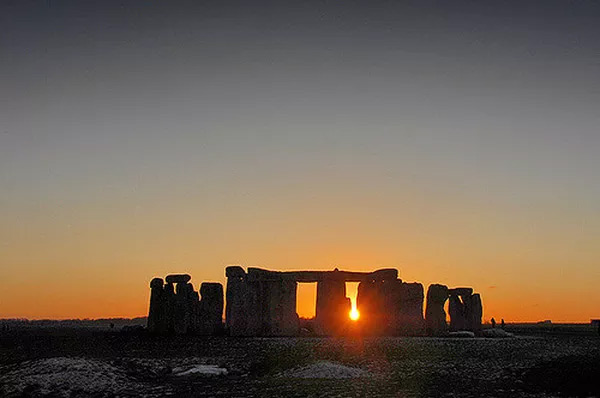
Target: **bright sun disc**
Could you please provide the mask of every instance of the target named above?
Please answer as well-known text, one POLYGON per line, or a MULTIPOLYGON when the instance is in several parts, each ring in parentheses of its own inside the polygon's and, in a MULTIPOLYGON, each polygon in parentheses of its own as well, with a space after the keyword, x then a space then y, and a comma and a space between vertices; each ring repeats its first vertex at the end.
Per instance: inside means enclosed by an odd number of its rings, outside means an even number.
POLYGON ((359 319, 360 315, 360 314, 356 308, 352 308, 350 312, 349 311, 349 316, 351 320, 355 321, 359 319))

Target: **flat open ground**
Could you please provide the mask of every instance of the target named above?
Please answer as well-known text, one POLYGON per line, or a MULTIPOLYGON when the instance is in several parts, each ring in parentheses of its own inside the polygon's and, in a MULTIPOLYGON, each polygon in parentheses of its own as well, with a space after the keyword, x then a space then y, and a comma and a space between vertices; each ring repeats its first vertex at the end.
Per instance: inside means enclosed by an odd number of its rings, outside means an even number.
POLYGON ((312 396, 335 397, 417 397, 426 396, 479 397, 483 396, 508 397, 600 396, 600 338, 590 330, 582 333, 543 333, 534 328, 519 329, 516 338, 493 339, 475 338, 456 339, 428 338, 245 338, 155 337, 142 334, 74 329, 31 328, 0 333, 0 396, 60 396, 71 397, 150 396, 295 397, 312 396), (190 369, 216 374, 191 374, 180 376, 190 369))

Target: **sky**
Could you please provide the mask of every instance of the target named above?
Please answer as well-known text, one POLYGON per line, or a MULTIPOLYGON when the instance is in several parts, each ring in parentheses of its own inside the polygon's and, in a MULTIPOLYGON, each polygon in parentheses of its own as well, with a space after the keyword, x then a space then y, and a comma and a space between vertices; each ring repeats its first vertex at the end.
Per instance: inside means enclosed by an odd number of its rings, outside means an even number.
MULTIPOLYGON (((225 282, 224 266, 235 264, 279 270, 369 270, 396 267, 402 280, 472 287, 482 295, 485 319, 578 322, 600 317, 600 111, 600 3, 591 1, 314 1, 2 1, 0 10, 0 318, 84 318, 141 316, 147 314, 150 279, 177 272, 189 272, 196 289, 201 281, 225 282)), ((314 314, 311 286, 302 286, 299 295, 299 315, 314 314)))

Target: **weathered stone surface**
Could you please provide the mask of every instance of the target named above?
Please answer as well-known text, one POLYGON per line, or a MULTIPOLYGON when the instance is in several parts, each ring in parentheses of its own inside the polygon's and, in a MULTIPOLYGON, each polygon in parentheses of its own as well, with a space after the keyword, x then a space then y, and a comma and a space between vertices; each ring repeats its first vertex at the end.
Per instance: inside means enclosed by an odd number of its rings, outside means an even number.
POLYGON ((282 281, 263 282, 264 305, 263 320, 263 334, 271 336, 292 336, 297 334, 299 329, 299 323, 296 308, 297 282, 288 280, 280 280, 282 281))
POLYGON ((348 305, 346 298, 345 281, 343 280, 324 280, 317 283, 316 314, 316 324, 319 334, 332 335, 337 334, 344 329, 349 321, 348 314, 351 309, 348 305))
POLYGON ((206 282, 201 284, 200 291, 201 298, 199 307, 200 307, 198 330, 199 334, 212 335, 221 333, 223 325, 222 319, 224 302, 223 287, 220 283, 208 283, 206 282))
POLYGON ((229 266, 227 267, 226 268, 226 277, 228 278, 235 277, 240 278, 244 278, 246 277, 246 273, 242 267, 238 266, 229 266))
POLYGON ((165 328, 164 332, 170 334, 175 333, 175 315, 176 307, 175 292, 175 288, 172 283, 168 283, 164 286, 163 293, 164 291, 163 315, 165 324, 165 328))
MULTIPOLYGON (((243 277, 232 276, 228 276, 226 291, 226 307, 225 311, 226 315, 226 328, 230 335, 235 336, 241 336, 247 328, 246 321, 245 322, 246 316, 245 312, 246 308, 245 296, 246 288, 243 277)), ((227 271, 232 267, 228 267, 227 271)))
POLYGON ((425 328, 425 323, 423 315, 424 290, 422 284, 418 283, 401 283, 400 288, 400 301, 399 305, 400 309, 400 318, 396 328, 397 332, 404 335, 418 335, 423 333, 425 328))
POLYGON ((176 285, 175 303, 174 320, 174 330, 176 334, 187 334, 190 327, 190 320, 192 311, 192 307, 190 304, 190 297, 193 292, 193 286, 188 283, 181 282, 176 285))
POLYGON ((426 323, 427 333, 431 335, 439 335, 447 333, 446 314, 444 308, 445 301, 448 299, 448 287, 440 284, 433 284, 429 286, 427 294, 426 313, 425 319, 426 323))
POLYGON ((364 281, 359 283, 357 294, 357 309, 361 315, 360 319, 362 332, 368 334, 378 334, 382 333, 383 326, 381 321, 383 306, 384 308, 384 300, 381 294, 380 295, 379 283, 373 280, 371 281, 364 281))
POLYGON ((285 280, 290 280, 298 282, 318 282, 328 280, 342 280, 348 282, 356 282, 378 280, 391 280, 397 278, 398 271, 394 269, 387 269, 377 270, 373 272, 358 272, 334 270, 335 271, 289 271, 283 272, 266 270, 258 268, 250 267, 248 269, 247 278, 252 281, 285 280))
POLYGON ((374 280, 383 281, 396 281, 398 278, 398 270, 396 269, 380 269, 370 273, 370 277, 374 280))
POLYGON ((450 331, 459 331, 466 330, 466 321, 465 306, 458 295, 454 294, 450 294, 449 299, 450 331))
POLYGON ((187 283, 191 280, 191 276, 187 274, 170 274, 172 275, 168 275, 165 279, 167 283, 187 283))
MULTIPOLYGON (((426 315, 423 319, 423 286, 418 283, 403 283, 395 269, 383 269, 372 272, 318 271, 277 272, 250 267, 247 274, 240 266, 226 267, 227 283, 227 307, 225 312, 227 329, 232 336, 287 336, 297 334, 299 329, 298 317, 295 311, 297 282, 317 281, 317 297, 315 331, 319 334, 338 334, 347 328, 349 321, 348 314, 351 308, 350 300, 345 296, 345 281, 359 281, 357 304, 361 317, 359 322, 365 333, 382 334, 421 334, 425 328, 430 334, 437 335, 448 333, 444 303, 451 296, 449 307, 452 330, 468 330, 476 332, 481 330, 482 307, 480 296, 472 293, 472 288, 461 288, 449 289, 443 285, 432 285, 428 288, 426 315)), ((217 283, 203 283, 197 293, 189 282, 192 277, 183 273, 166 276, 166 286, 160 278, 152 279, 148 327, 150 331, 162 333, 176 333, 217 334, 222 330, 223 298, 223 286, 217 283)))
POLYGON ((471 296, 473 293, 473 289, 468 287, 457 287, 459 288, 455 288, 449 289, 448 295, 468 296, 471 296))
POLYGON ((194 334, 200 334, 201 319, 200 306, 199 296, 198 292, 192 290, 188 296, 189 316, 189 323, 188 332, 194 334))
POLYGON ((245 273, 240 273, 238 267, 229 267, 231 277, 228 276, 226 294, 226 326, 228 331, 231 336, 260 336, 262 333, 262 304, 261 283, 256 281, 249 281, 245 273))
POLYGON ((465 308, 466 325, 467 329, 472 331, 477 332, 481 331, 482 327, 482 323, 483 309, 481 298, 479 294, 473 294, 469 299, 468 303, 465 308))
POLYGON ((154 333, 161 333, 165 327, 163 314, 164 312, 163 308, 165 304, 165 296, 163 290, 164 281, 160 278, 153 278, 150 284, 151 292, 149 310, 147 321, 147 327, 149 332, 154 333))
POLYGON ((164 285, 163 279, 161 278, 153 278, 150 283, 150 288, 158 288, 162 289, 164 285))

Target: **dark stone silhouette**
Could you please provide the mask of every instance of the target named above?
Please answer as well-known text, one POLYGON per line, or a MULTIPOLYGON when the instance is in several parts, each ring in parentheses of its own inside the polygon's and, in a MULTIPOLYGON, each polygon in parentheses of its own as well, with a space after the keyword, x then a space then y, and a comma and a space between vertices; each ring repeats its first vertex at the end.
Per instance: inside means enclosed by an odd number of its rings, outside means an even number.
POLYGON ((478 333, 481 329, 481 321, 483 312, 480 294, 473 294, 473 288, 463 288, 465 287, 449 289, 443 285, 434 285, 430 286, 428 291, 426 315, 427 329, 428 334, 433 335, 443 335, 448 332, 467 331, 478 333), (446 322, 446 314, 444 308, 445 303, 448 298, 449 302, 448 310, 450 317, 450 325, 448 326, 446 322))
POLYGON ((147 322, 148 330, 155 332, 165 332, 164 303, 165 296, 163 288, 164 284, 162 278, 154 278, 150 284, 151 292, 149 312, 147 322))
POLYGON ((425 315, 427 331, 428 335, 442 335, 447 333, 448 329, 446 321, 446 313, 443 306, 448 298, 448 287, 440 284, 434 284, 429 286, 427 294, 426 315, 425 315))
POLYGON ((423 315, 424 291, 423 285, 420 283, 405 283, 403 282, 400 287, 400 300, 399 304, 400 308, 400 318, 397 324, 397 331, 401 334, 417 335, 423 333, 425 328, 425 321, 423 315))
POLYGON ((326 279, 317 283, 316 310, 316 323, 318 328, 317 333, 322 334, 329 335, 338 333, 348 321, 348 314, 351 309, 351 305, 346 296, 346 288, 344 279, 326 279))
POLYGON ((180 283, 187 283, 191 280, 191 276, 187 274, 171 274, 166 277, 165 280, 167 283, 171 283, 175 284, 180 283))
MULTIPOLYGON (((477 333, 481 330, 482 306, 479 294, 473 294, 473 289, 464 287, 451 289, 444 285, 434 284, 428 287, 426 311, 423 318, 424 289, 421 283, 407 283, 398 278, 398 271, 394 269, 383 269, 372 272, 318 271, 279 272, 249 267, 247 272, 240 266, 226 267, 227 283, 225 317, 226 331, 232 336, 294 336, 300 334, 300 324, 296 309, 297 282, 317 282, 316 315, 311 324, 311 330, 317 335, 337 335, 352 330, 349 317, 351 302, 346 296, 346 282, 358 282, 357 308, 361 317, 357 325, 362 333, 380 335, 422 335, 426 330, 429 335, 445 335, 450 331, 469 331, 477 333), (445 302, 449 299, 450 327, 446 321, 445 302)), ((155 333, 214 335, 223 332, 223 286, 218 283, 202 283, 199 292, 194 291, 189 274, 178 274, 165 277, 166 284, 158 277, 150 282, 151 292, 148 320, 148 331, 155 333)))
POLYGON ((198 303, 198 313, 196 322, 197 328, 197 333, 208 335, 218 334, 222 332, 223 324, 222 318, 223 314, 224 301, 223 286, 219 283, 211 283, 205 282, 201 284, 200 291, 201 299, 198 303))
POLYGON ((467 307, 466 316, 467 322, 466 329, 477 333, 482 330, 482 324, 483 308, 481 299, 480 294, 477 293, 470 296, 469 304, 467 307))
POLYGON ((466 311, 464 302, 461 300, 460 296, 453 294, 449 295, 449 304, 450 326, 450 331, 458 331, 465 330, 466 322, 466 311))
POLYGON ((203 283, 200 289, 202 300, 189 282, 192 278, 188 275, 170 275, 165 278, 166 285, 161 278, 154 278, 150 284, 151 290, 150 305, 147 324, 148 332, 162 334, 172 333, 179 334, 187 334, 191 333, 213 335, 222 332, 223 294, 222 284, 216 283, 203 283))
POLYGON ((418 283, 405 283, 400 279, 395 278, 387 279, 379 279, 381 275, 373 275, 378 278, 361 282, 358 287, 357 308, 361 315, 361 323, 363 327, 363 332, 380 335, 387 334, 399 334, 408 335, 421 334, 424 328, 423 309, 423 286, 418 283))
POLYGON ((298 317, 296 313, 296 291, 298 282, 317 282, 317 296, 315 330, 318 334, 328 335, 341 333, 347 324, 350 302, 345 293, 345 282, 356 282, 397 278, 397 269, 384 269, 370 273, 338 271, 313 271, 279 272, 249 267, 247 273, 240 267, 235 266, 226 268, 227 286, 226 326, 231 336, 258 336, 297 335, 299 331, 298 317))

